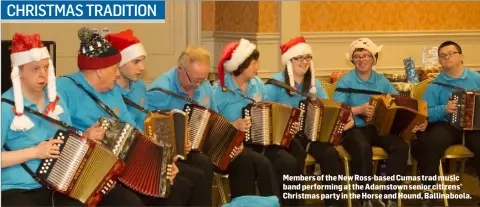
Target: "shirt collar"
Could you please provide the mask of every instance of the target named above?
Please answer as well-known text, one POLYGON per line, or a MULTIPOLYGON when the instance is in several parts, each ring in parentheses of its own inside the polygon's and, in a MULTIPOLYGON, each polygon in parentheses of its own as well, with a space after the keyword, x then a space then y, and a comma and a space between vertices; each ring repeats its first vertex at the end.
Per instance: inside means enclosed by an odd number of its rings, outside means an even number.
POLYGON ((448 81, 459 79, 466 79, 467 77, 467 71, 464 67, 463 69, 462 67, 463 71, 460 77, 455 78, 447 75, 447 74, 442 72, 444 79, 448 81))
POLYGON ((129 81, 129 89, 126 89, 122 87, 117 83, 116 82, 115 87, 123 94, 121 95, 125 95, 132 91, 134 91, 135 87, 137 86, 137 82, 135 81, 129 81))
MULTIPOLYGON (((39 112, 40 111, 43 112, 46 107, 49 103, 47 91, 47 86, 45 86, 43 90, 44 94, 44 102, 43 107, 44 108, 40 109, 37 108, 39 112)), ((33 106, 38 107, 35 105, 37 104, 30 101, 24 96, 23 95, 24 105, 26 107, 28 107, 34 109, 33 106)))
MULTIPOLYGON (((229 88, 240 93, 243 93, 241 89, 238 86, 233 79, 233 75, 230 73, 226 73, 224 76, 225 81, 225 85, 229 88)), ((255 83, 254 78, 253 78, 248 81, 247 91, 249 91, 252 87, 256 85, 256 81, 255 83)))
POLYGON ((353 70, 355 77, 356 81, 359 83, 367 82, 368 83, 375 83, 375 79, 374 74, 375 72, 372 70, 369 78, 365 81, 361 79, 356 70, 355 68, 354 71, 353 70))

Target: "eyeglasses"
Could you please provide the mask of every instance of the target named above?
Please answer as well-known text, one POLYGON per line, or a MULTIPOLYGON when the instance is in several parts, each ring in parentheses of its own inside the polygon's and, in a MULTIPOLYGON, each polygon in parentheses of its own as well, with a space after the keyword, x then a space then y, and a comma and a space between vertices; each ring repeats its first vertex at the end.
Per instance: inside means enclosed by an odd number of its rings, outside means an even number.
POLYGON ((191 84, 200 84, 204 82, 206 79, 207 81, 207 78, 199 79, 195 79, 193 82, 189 75, 186 69, 185 68, 181 68, 185 71, 185 73, 191 84))
POLYGON ((363 56, 354 56, 353 59, 355 61, 365 60, 369 60, 373 57, 370 55, 367 55, 363 56))
POLYGON ((439 58, 444 59, 446 59, 458 53, 459 55, 459 52, 449 52, 447 53, 441 53, 439 54, 439 58))
POLYGON ((308 55, 306 56, 299 56, 291 58, 294 59, 297 61, 303 62, 305 60, 310 61, 314 58, 312 56, 308 55))

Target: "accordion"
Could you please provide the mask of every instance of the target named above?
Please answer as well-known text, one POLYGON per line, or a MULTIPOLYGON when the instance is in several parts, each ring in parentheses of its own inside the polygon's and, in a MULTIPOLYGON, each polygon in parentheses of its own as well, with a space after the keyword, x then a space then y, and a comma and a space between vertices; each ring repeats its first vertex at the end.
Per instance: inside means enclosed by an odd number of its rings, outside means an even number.
MULTIPOLYGON (((187 155, 185 149, 188 137, 188 118, 185 112, 178 110, 173 110, 169 111, 153 111, 149 114, 147 116, 144 123, 144 128, 148 137, 149 137, 163 145, 166 141, 171 143, 174 153, 179 159, 185 160, 187 155), (173 140, 166 140, 165 137, 169 138, 173 138, 173 140)), ((170 143, 166 143, 167 145, 170 143)))
POLYGON ((316 142, 327 142, 334 145, 340 145, 343 139, 342 138, 344 127, 347 123, 351 112, 351 107, 340 102, 330 99, 306 99, 299 102, 300 109, 304 111, 300 123, 300 131, 308 140, 316 142))
POLYGON ((455 127, 459 129, 470 130, 480 130, 480 92, 474 91, 457 90, 452 93, 452 97, 457 103, 457 109, 455 113, 450 115, 449 122, 455 127))
POLYGON ((195 104, 186 104, 183 111, 187 112, 189 119, 188 123, 189 129, 189 138, 192 143, 192 150, 200 151, 209 156, 213 164, 223 171, 226 170, 237 149, 243 142, 246 134, 237 130, 226 118, 214 111, 195 104))
POLYGON ((301 112, 300 109, 277 103, 271 102, 262 102, 254 104, 249 104, 243 108, 242 118, 251 117, 251 126, 249 131, 245 135, 245 140, 247 144, 252 144, 265 146, 274 145, 285 147, 289 147, 291 141, 295 136, 292 124, 299 121, 301 112))
POLYGON ((63 140, 63 144, 58 144, 61 153, 57 159, 46 159, 42 160, 35 174, 50 187, 89 206, 96 206, 107 193, 115 186, 117 177, 121 174, 125 167, 125 163, 101 145, 80 137, 73 132, 58 130, 53 138, 63 140))
POLYGON ((414 135, 412 131, 416 125, 419 125, 427 121, 428 114, 426 101, 417 100, 404 95, 392 95, 389 94, 385 95, 372 95, 369 104, 374 107, 374 113, 373 117, 367 117, 367 123, 376 127, 379 136, 385 136, 389 134, 393 134, 398 135, 404 139, 407 140, 411 139, 414 135))
MULTIPOLYGON (((116 155, 126 162, 126 166, 124 171, 118 178, 121 183, 130 188, 144 195, 155 197, 165 198, 169 196, 171 189, 168 179, 167 174, 168 165, 173 164, 173 150, 170 145, 166 144, 162 145, 151 138, 146 136, 141 132, 130 124, 109 119, 105 117, 100 117, 100 124, 105 130, 105 134, 102 143, 116 155)), ((162 138, 167 136, 165 143, 173 139, 168 131, 173 127, 166 125, 165 133, 161 134, 162 138)))

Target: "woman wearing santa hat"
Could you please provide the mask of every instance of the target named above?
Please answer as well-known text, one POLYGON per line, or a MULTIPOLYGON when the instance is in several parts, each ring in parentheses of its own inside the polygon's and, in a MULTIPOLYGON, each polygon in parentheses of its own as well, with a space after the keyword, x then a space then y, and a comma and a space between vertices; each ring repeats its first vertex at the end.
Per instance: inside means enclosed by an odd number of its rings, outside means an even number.
MULTIPOLYGON (((145 104, 146 87, 142 79, 139 77, 144 70, 144 61, 147 55, 144 47, 138 38, 134 35, 132 30, 129 29, 116 33, 107 34, 104 38, 120 51, 122 58, 119 64, 120 77, 116 82, 114 90, 118 91, 127 99, 131 101, 138 106, 145 108, 145 104)), ((176 177, 173 189, 168 199, 164 199, 145 196, 140 196, 146 205, 151 205, 186 206, 190 205, 199 206, 211 206, 211 182, 207 182, 202 170, 177 161, 176 164, 179 169, 179 173, 176 177)), ((144 122, 147 114, 146 112, 126 103, 129 112, 134 119, 138 128, 143 130, 144 126, 144 122)), ((186 151, 189 152, 192 146, 186 146, 186 151)))
MULTIPOLYGON (((346 57, 355 65, 355 69, 344 75, 337 83, 334 98, 336 100, 352 106, 352 110, 355 120, 355 127, 349 130, 345 133, 342 145, 351 156, 352 170, 354 174, 362 176, 369 176, 373 175, 372 156, 372 145, 381 147, 386 151, 388 155, 386 172, 388 176, 395 175, 405 175, 406 171, 409 147, 407 143, 397 135, 378 136, 375 126, 367 126, 364 117, 369 117, 373 116, 374 110, 373 106, 368 104, 372 94, 376 93, 389 94, 399 94, 392 85, 383 75, 378 73, 373 70, 373 66, 377 63, 378 55, 383 46, 378 46, 371 40, 367 38, 361 38, 354 41, 350 44, 350 50, 346 57), (365 93, 369 91, 373 93, 365 93)), ((381 201, 384 206, 396 206, 395 200, 388 200, 386 204, 381 201)), ((362 206, 372 206, 371 200, 362 200, 362 206)), ((387 181, 387 184, 401 184, 401 181, 387 181)), ((374 183, 373 182, 358 182, 363 185, 374 183)), ((395 193, 393 190, 386 193, 395 193)), ((366 193, 372 193, 367 190, 366 193)))
MULTIPOLYGON (((218 65, 218 73, 219 81, 214 84, 214 100, 218 112, 225 116, 238 130, 243 131, 249 130, 251 126, 251 122, 250 118, 242 118, 242 108, 249 104, 254 100, 258 102, 262 100, 263 94, 263 81, 256 75, 258 68, 259 52, 254 44, 245 39, 241 39, 240 41, 232 42, 225 47, 218 65)), ((283 174, 290 174, 288 170, 294 168, 295 164, 295 160, 283 149, 278 147, 265 148, 265 156, 259 153, 264 149, 258 149, 254 146, 247 145, 243 153, 253 158, 255 168, 255 172, 258 187, 262 196, 278 195, 279 185, 283 174)), ((251 180, 253 187, 255 184, 255 180, 251 180)))
MULTIPOLYGON (((281 45, 282 58, 282 62, 285 66, 285 70, 273 76, 272 78, 283 82, 304 93, 308 93, 313 96, 319 98, 327 99, 328 96, 320 83, 315 77, 315 70, 312 59, 313 59, 311 46, 306 43, 304 37, 300 36, 292 39, 281 45)), ((337 152, 333 146, 328 143, 318 142, 311 142, 308 153, 320 164, 321 172, 326 175, 337 175, 341 173, 342 167, 337 152)), ((298 107, 301 100, 306 99, 302 95, 293 93, 277 86, 269 84, 265 86, 265 100, 267 100, 289 105, 293 107, 298 107)), ((289 151, 295 158, 297 163, 296 170, 296 174, 302 174, 305 163, 305 159, 307 155, 306 148, 309 142, 303 135, 297 134, 291 144, 289 151)), ((325 206, 343 206, 343 200, 326 199, 325 206)), ((324 185, 335 184, 341 183, 324 181, 324 185)), ((353 126, 353 120, 344 127, 347 128, 353 126)), ((297 200, 297 204, 302 205, 303 201, 297 200)), ((333 191, 326 191, 326 193, 336 193, 333 191)))
MULTIPOLYGON (((2 204, 8 206, 44 206, 51 205, 52 191, 43 186, 30 175, 27 170, 36 171, 42 159, 57 158, 60 152, 56 144, 62 143, 62 140, 51 139, 59 128, 58 126, 50 123, 46 118, 41 118, 25 111, 26 107, 49 116, 50 117, 71 124, 70 116, 63 100, 57 94, 56 88, 54 67, 47 49, 42 43, 38 34, 28 35, 17 33, 13 36, 11 57, 12 67, 11 77, 13 87, 2 94, 2 98, 11 100, 14 106, 2 101, 2 126, 1 130, 2 150, 1 158, 2 166, 2 204)), ((78 205, 82 203, 72 199, 65 198, 61 205, 69 203, 78 205)))

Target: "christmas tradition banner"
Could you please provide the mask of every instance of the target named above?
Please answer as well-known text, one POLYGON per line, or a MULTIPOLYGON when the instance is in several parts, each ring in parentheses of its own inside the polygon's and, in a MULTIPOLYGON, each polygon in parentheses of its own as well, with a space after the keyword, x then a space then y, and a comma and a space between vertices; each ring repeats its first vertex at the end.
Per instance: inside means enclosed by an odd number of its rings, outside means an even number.
POLYGON ((1 0, 1 18, 3 22, 43 22, 47 21, 70 22, 96 22, 100 21, 117 22, 135 21, 146 22, 165 22, 165 1, 155 0, 99 0, 95 1, 85 0, 36 0, 32 1, 12 0, 1 0))

